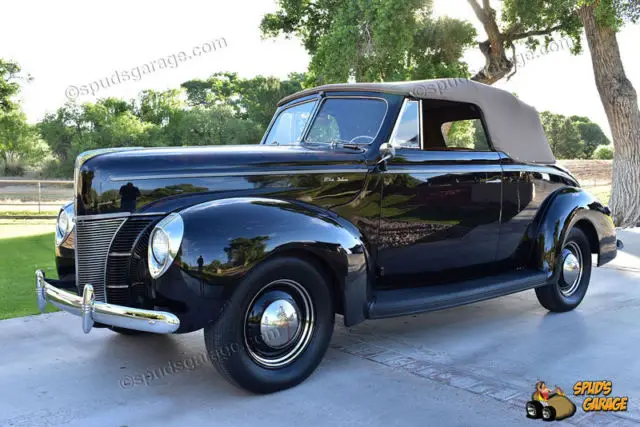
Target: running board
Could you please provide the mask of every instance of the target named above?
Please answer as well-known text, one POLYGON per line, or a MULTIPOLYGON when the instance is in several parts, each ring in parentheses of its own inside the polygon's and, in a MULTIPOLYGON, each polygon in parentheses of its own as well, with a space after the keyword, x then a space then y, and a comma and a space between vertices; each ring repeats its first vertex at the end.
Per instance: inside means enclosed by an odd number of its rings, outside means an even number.
POLYGON ((547 274, 536 270, 521 270, 462 282, 405 289, 374 291, 368 310, 368 318, 372 319, 385 318, 439 310, 481 301, 535 288, 547 284, 547 274))

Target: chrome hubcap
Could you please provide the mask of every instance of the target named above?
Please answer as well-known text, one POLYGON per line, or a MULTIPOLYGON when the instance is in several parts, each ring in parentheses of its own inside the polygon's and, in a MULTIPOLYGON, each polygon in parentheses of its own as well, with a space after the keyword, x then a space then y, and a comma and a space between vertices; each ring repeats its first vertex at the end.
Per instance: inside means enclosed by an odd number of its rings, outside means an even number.
POLYGON ((310 295, 304 287, 295 281, 286 279, 281 279, 270 283, 259 291, 249 304, 245 318, 244 333, 245 345, 251 358, 258 364, 267 368, 280 368, 291 363, 305 351, 311 339, 315 325, 315 311, 310 295))
POLYGON ((270 304, 264 311, 261 318, 260 327, 261 336, 264 342, 269 346, 275 349, 283 348, 292 341, 296 336, 300 326, 297 309, 289 300, 279 299, 270 304))
POLYGON ((560 288, 561 293, 565 296, 571 296, 578 288, 583 272, 583 266, 582 253, 578 245, 574 242, 568 242, 562 252, 562 274, 560 288))

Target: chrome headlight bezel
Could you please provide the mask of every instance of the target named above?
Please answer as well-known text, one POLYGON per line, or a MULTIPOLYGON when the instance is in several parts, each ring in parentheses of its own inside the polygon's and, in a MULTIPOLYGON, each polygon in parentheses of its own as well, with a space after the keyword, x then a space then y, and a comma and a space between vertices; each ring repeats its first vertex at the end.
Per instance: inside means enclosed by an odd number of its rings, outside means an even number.
POLYGON ((62 206, 56 220, 56 224, 55 239, 56 246, 62 245, 71 234, 73 232, 75 225, 75 221, 74 202, 69 202, 62 206), (66 216, 66 220, 63 226, 61 226, 61 217, 63 214, 66 216))
POLYGON ((159 222, 154 228, 149 236, 148 253, 147 261, 150 274, 153 279, 160 277, 167 271, 177 256, 181 245, 184 234, 184 223, 182 217, 177 213, 172 213, 159 222), (158 261, 161 257, 154 253, 153 244, 156 233, 163 233, 167 241, 166 255, 163 262, 158 261))

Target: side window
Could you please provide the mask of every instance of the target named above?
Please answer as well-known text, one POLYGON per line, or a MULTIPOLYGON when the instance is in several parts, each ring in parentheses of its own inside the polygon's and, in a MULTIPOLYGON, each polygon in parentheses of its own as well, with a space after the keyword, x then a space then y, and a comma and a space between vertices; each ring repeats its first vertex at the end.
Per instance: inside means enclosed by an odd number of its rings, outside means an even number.
POLYGON ((491 151, 487 139, 481 119, 470 119, 468 120, 462 120, 443 123, 441 127, 442 135, 444 139, 446 147, 454 149, 456 148, 473 150, 474 151, 491 151))
POLYGON ((418 101, 406 101, 403 107, 403 110, 400 115, 390 142, 394 146, 398 148, 405 148, 420 149, 420 133, 419 110, 419 105, 418 101))

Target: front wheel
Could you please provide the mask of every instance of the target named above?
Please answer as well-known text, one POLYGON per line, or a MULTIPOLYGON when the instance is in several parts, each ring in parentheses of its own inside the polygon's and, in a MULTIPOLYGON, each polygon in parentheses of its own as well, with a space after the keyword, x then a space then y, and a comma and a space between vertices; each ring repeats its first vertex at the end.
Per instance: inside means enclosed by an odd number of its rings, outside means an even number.
POLYGON ((316 368, 327 350, 334 328, 334 309, 330 285, 319 269, 311 263, 297 258, 283 257, 270 260, 256 267, 241 283, 223 309, 218 321, 207 326, 204 331, 207 352, 212 363, 221 375, 231 383, 255 393, 270 393, 295 386, 308 377, 316 368))
POLYGON ((557 268, 560 269, 557 282, 535 289, 537 297, 542 306, 553 312, 567 312, 578 306, 586 294, 590 279, 592 264, 591 253, 589 243, 583 232, 578 228, 572 228, 566 238, 561 253, 557 261, 557 268))

